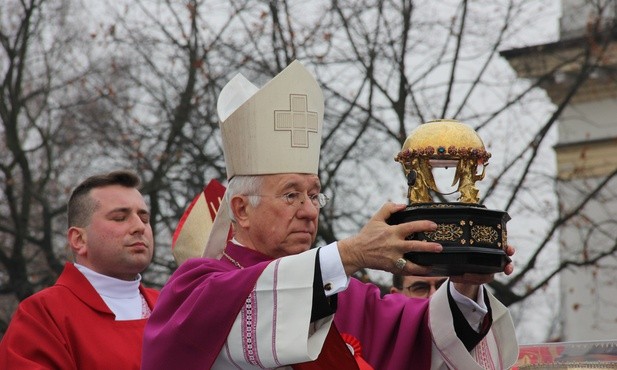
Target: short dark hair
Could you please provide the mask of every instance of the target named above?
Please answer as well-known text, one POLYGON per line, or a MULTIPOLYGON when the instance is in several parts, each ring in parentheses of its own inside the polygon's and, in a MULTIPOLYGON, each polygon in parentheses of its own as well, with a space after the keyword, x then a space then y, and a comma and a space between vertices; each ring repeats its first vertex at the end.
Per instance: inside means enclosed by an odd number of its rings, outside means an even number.
POLYGON ((89 177, 79 184, 73 191, 69 199, 68 206, 68 226, 84 227, 89 224, 90 218, 96 207, 96 203, 89 196, 91 190, 112 185, 120 185, 129 188, 139 188, 141 182, 139 177, 134 172, 123 170, 109 172, 105 174, 100 174, 89 177))
POLYGON ((393 274, 392 281, 392 285, 393 287, 398 289, 401 290, 404 288, 403 283, 403 279, 404 279, 403 275, 395 274, 393 274))

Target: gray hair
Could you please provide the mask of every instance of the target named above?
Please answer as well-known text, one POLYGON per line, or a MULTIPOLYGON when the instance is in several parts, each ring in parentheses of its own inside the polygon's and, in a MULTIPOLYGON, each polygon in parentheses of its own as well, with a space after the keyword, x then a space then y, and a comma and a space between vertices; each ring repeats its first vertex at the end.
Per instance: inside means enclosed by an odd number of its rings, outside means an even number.
POLYGON ((263 177, 253 175, 249 176, 245 175, 240 176, 235 176, 229 181, 225 195, 225 200, 227 201, 229 214, 231 221, 235 223, 236 222, 235 217, 231 208, 231 199, 237 195, 248 195, 249 204, 253 207, 257 207, 262 197, 256 196, 261 190, 263 183, 263 177))

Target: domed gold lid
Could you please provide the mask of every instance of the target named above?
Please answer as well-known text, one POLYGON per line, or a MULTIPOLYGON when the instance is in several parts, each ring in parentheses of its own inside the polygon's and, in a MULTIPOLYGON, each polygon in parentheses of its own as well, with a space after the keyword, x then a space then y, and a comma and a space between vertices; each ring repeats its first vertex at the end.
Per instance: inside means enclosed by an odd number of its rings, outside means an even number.
POLYGON ((445 160, 476 159, 478 164, 487 162, 491 155, 485 149, 484 143, 474 130, 468 125, 455 120, 445 119, 440 119, 427 122, 421 125, 411 132, 404 143, 402 149, 394 159, 403 164, 408 163, 415 158, 422 158, 436 160, 445 160))

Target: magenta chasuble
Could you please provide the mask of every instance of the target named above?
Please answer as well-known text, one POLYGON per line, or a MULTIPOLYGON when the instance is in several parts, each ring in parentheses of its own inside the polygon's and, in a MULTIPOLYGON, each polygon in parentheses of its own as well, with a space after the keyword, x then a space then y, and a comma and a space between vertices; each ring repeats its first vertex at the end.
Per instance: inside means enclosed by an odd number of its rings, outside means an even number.
MULTIPOLYGON (((225 346, 231 328, 253 290, 258 279, 268 265, 274 262, 268 257, 257 252, 229 243, 225 251, 244 268, 240 269, 224 258, 220 260, 199 258, 186 260, 173 275, 163 289, 144 333, 144 346, 142 369, 180 368, 185 369, 210 369, 225 346)), ((427 319, 429 301, 393 296, 380 299, 377 287, 352 279, 347 291, 338 294, 338 307, 334 316, 338 330, 343 336, 357 338, 364 358, 375 369, 409 369, 411 363, 414 369, 430 369, 431 341, 427 319)), ((268 311, 259 314, 271 315, 268 311)))

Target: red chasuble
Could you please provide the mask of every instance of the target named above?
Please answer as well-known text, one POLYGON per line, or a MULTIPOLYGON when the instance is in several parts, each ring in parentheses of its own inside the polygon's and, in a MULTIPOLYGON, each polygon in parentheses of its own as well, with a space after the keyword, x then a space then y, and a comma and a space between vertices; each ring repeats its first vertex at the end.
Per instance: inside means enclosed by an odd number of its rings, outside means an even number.
MULTIPOLYGON (((67 263, 56 284, 41 291, 21 302, 11 321, 8 329, 0 344, 0 369, 17 369, 21 370, 34 369, 91 370, 126 369, 136 370, 140 369, 143 332, 147 319, 115 321, 115 316, 85 277, 78 271, 72 263, 67 263)), ((140 286, 140 291, 147 301, 148 306, 152 309, 159 293, 158 291, 140 286)))

